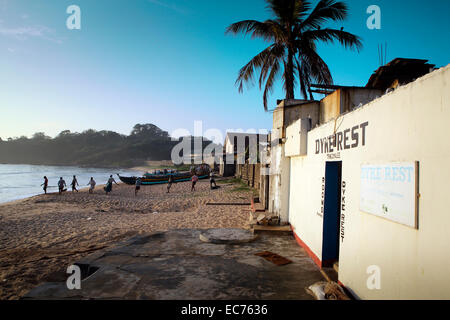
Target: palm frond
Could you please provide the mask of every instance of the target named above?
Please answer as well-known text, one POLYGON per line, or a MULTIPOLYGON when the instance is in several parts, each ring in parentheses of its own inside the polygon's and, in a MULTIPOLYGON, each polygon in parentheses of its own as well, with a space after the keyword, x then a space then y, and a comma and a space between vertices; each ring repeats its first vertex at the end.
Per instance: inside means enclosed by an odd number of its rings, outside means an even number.
POLYGON ((316 6, 309 16, 303 22, 300 26, 302 30, 316 29, 320 27, 324 23, 330 20, 333 21, 342 21, 346 19, 348 12, 348 7, 344 2, 332 0, 321 0, 316 6))
POLYGON ((263 95, 263 102, 265 111, 268 111, 268 96, 273 92, 273 88, 275 81, 278 76, 280 72, 280 63, 279 61, 275 61, 275 62, 272 66, 272 68, 266 82, 265 89, 263 95))
POLYGON ((303 38, 310 40, 315 41, 319 40, 327 43, 330 42, 332 43, 337 40, 342 45, 346 48, 355 49, 359 52, 362 48, 362 42, 361 38, 348 32, 340 30, 326 28, 326 29, 315 30, 305 31, 302 35, 303 38))
POLYGON ((270 54, 267 56, 261 69, 259 81, 259 87, 261 90, 264 82, 265 82, 270 70, 271 70, 275 62, 282 60, 284 56, 285 49, 283 45, 279 44, 275 44, 272 48, 270 54))
POLYGON ((297 2, 297 0, 267 0, 268 6, 267 6, 277 18, 277 20, 284 22, 292 22, 294 14, 295 2, 297 2))
POLYGON ((297 58, 296 61, 296 67, 298 75, 300 86, 300 92, 304 99, 307 99, 307 91, 310 87, 308 72, 305 70, 306 66, 301 65, 297 58))
POLYGON ((301 54, 299 54, 299 58, 302 65, 308 68, 307 72, 309 79, 314 79, 316 83, 322 84, 326 84, 330 85, 333 84, 333 79, 330 71, 328 66, 325 62, 319 55, 314 48, 310 47, 311 46, 304 45, 301 50, 301 54))
POLYGON ((252 38, 261 38, 267 41, 276 41, 277 37, 277 32, 275 24, 273 21, 269 20, 262 22, 254 20, 246 20, 231 24, 226 30, 226 34, 230 33, 235 34, 243 33, 245 35, 250 34, 252 38))
POLYGON ((241 94, 243 90, 244 83, 248 83, 247 84, 250 88, 254 83, 253 77, 257 70, 261 68, 269 55, 270 51, 273 46, 270 46, 264 50, 257 55, 248 63, 244 67, 240 69, 238 77, 235 83, 238 89, 241 94))

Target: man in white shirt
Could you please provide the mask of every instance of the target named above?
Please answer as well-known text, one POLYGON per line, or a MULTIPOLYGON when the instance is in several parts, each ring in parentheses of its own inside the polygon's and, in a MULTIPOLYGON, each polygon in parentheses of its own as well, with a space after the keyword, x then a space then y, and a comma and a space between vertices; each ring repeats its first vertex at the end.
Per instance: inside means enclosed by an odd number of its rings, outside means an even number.
POLYGON ((94 191, 96 184, 95 180, 94 180, 92 176, 88 184, 90 186, 89 191, 89 192, 91 195, 94 191))

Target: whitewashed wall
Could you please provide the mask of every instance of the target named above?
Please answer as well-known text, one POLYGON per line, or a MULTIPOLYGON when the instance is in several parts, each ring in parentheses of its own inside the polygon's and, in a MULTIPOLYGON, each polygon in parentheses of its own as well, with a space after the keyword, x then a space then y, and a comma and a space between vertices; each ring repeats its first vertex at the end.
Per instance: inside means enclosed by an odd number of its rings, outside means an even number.
POLYGON ((269 212, 280 217, 281 221, 284 223, 289 221, 289 212, 288 205, 289 201, 290 173, 290 159, 283 156, 285 152, 284 145, 281 144, 276 146, 272 147, 271 154, 270 180, 269 191, 269 212))
POLYGON ((316 140, 332 135, 336 126, 338 133, 368 122, 365 132, 365 144, 354 148, 339 151, 339 159, 343 162, 342 175, 346 185, 346 205, 342 221, 344 237, 340 246, 339 280, 362 299, 450 299, 450 248, 450 66, 448 66, 423 77, 354 111, 309 132, 308 139, 308 156, 291 158, 291 169, 289 206, 290 220, 295 232, 317 256, 321 259, 322 235, 321 199, 322 179, 325 174, 325 164, 329 155, 336 156, 336 151, 316 154, 316 140), (419 230, 360 211, 360 172, 362 164, 401 162, 420 161, 419 186, 420 197, 419 206, 419 230), (379 266, 381 273, 381 290, 370 290, 367 285, 367 269, 371 266, 379 266))

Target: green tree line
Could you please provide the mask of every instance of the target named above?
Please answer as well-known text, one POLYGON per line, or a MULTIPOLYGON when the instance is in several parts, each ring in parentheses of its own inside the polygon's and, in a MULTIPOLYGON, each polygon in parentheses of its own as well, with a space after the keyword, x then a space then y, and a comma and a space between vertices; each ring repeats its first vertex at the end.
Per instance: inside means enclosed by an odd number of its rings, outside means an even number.
MULTIPOLYGON (((0 163, 9 164, 54 165, 96 167, 130 167, 142 165, 147 161, 153 161, 170 160, 172 148, 180 142, 172 139, 167 132, 152 124, 136 124, 129 136, 110 131, 98 131, 90 129, 80 133, 74 133, 67 130, 62 132, 54 138, 50 138, 42 132, 35 133, 31 138, 24 137, 16 138, 10 138, 6 141, 0 140, 0 163)), ((194 139, 202 139, 204 148, 212 142, 206 139, 198 137, 194 139)))

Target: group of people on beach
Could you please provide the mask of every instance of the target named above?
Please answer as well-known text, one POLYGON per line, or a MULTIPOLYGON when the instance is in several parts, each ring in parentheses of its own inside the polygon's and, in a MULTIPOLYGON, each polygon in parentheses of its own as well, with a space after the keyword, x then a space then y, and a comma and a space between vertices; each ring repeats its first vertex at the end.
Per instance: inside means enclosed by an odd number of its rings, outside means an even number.
MULTIPOLYGON (((62 193, 67 191, 67 185, 63 177, 60 177, 58 184, 59 195, 63 194, 62 193)), ((115 180, 112 175, 111 175, 107 182, 106 187, 105 185, 104 189, 107 195, 109 193, 112 191, 112 187, 113 183, 118 184, 115 180)), ((78 181, 75 175, 74 174, 72 181, 70 185, 72 190, 72 192, 80 192, 77 188, 79 185, 78 181)), ((90 180, 87 185, 89 186, 89 192, 91 195, 94 191, 96 184, 96 182, 92 176, 90 180)), ((44 178, 44 183, 42 184, 45 194, 47 194, 48 185, 49 181, 47 177, 45 175, 44 178)))
MULTIPOLYGON (((210 181, 210 186, 211 190, 212 190, 218 187, 217 186, 215 179, 214 173, 212 170, 209 175, 210 181)), ((199 177, 195 174, 194 174, 191 179, 192 186, 191 188, 191 192, 195 192, 196 191, 195 187, 198 181, 199 181, 199 177)), ((141 188, 142 184, 142 179, 137 177, 135 187, 135 195, 136 197, 141 188)), ((175 182, 173 177, 171 174, 168 179, 167 186, 167 193, 170 193, 172 186, 175 182)))
MULTIPOLYGON (((113 183, 118 184, 115 180, 111 174, 104 188, 106 195, 112 191, 113 183)), ((67 191, 67 185, 63 177, 60 177, 58 184, 59 195, 67 191)), ((79 185, 78 180, 74 174, 72 181, 70 185, 73 192, 80 192, 77 188, 79 185)), ((191 179, 192 186, 191 189, 191 193, 196 191, 195 187, 200 178, 195 174, 195 172, 191 179)), ((212 170, 209 175, 210 181, 210 186, 211 190, 217 188, 217 186, 214 175, 212 170)), ((92 176, 87 184, 89 187, 89 192, 91 195, 94 191, 96 184, 96 182, 92 176)), ((135 185, 135 196, 137 196, 141 188, 142 184, 142 179, 137 177, 135 185)), ((175 183, 174 179, 171 174, 168 179, 167 186, 167 193, 170 193, 173 183, 175 183)), ((44 183, 42 184, 45 194, 47 194, 48 185, 49 179, 44 175, 44 183)))

